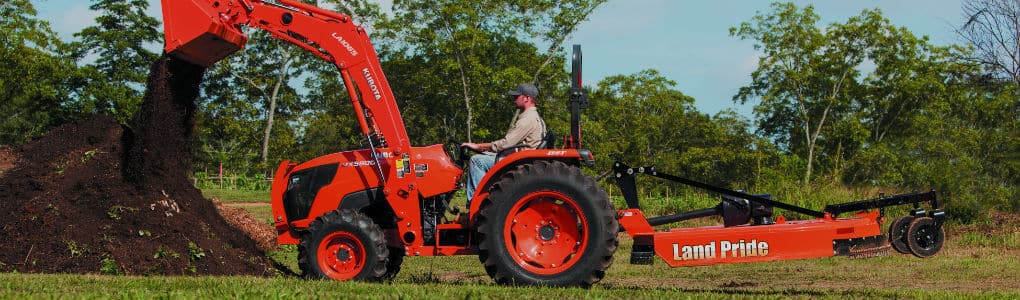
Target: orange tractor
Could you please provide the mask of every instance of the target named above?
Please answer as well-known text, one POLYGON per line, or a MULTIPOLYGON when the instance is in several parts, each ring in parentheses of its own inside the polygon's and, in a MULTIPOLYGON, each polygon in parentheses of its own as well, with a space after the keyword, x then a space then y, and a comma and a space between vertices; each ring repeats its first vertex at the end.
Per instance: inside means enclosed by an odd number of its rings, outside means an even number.
POLYGON ((927 257, 938 251, 945 236, 940 226, 946 216, 938 208, 934 192, 896 196, 827 207, 823 213, 778 202, 765 197, 709 186, 645 168, 631 168, 617 162, 614 172, 630 209, 615 211, 604 189, 580 168, 594 163, 594 155, 581 145, 580 111, 587 106, 587 91, 581 87, 581 55, 579 46, 574 46, 570 96, 571 128, 562 148, 554 148, 550 139, 539 149, 500 153, 497 161, 478 186, 466 213, 467 222, 456 222, 446 219, 454 193, 458 191, 462 170, 440 144, 421 147, 411 145, 392 92, 367 33, 348 16, 296 1, 228 0, 162 0, 167 55, 206 67, 243 48, 248 38, 240 29, 245 26, 264 30, 335 65, 342 77, 367 145, 361 149, 328 154, 302 163, 282 162, 275 174, 271 193, 272 215, 280 244, 298 244, 300 268, 306 276, 342 280, 383 281, 397 275, 404 256, 477 255, 489 275, 498 283, 561 286, 589 286, 603 278, 616 250, 618 232, 625 231, 635 240, 631 263, 647 264, 656 254, 672 266, 697 265, 823 257, 844 254, 862 256, 888 247, 880 229, 882 214, 874 209, 892 205, 931 202, 931 213, 917 207, 911 215, 893 222, 891 239, 896 249, 927 257), (634 176, 642 173, 698 186, 723 195, 723 201, 714 208, 648 219, 642 215, 634 187, 634 176), (709 215, 723 215, 725 226, 656 231, 653 226, 709 215), (771 220, 772 206, 816 217, 808 221, 771 220), (839 213, 864 210, 849 218, 838 218, 839 213))

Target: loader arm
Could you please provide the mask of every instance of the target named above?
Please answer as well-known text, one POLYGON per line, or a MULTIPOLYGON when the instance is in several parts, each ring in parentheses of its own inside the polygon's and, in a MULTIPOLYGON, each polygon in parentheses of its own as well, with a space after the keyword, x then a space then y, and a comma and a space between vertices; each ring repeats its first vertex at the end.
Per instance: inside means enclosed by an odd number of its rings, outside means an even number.
POLYGON ((356 110, 362 133, 379 142, 375 147, 391 147, 397 151, 410 149, 410 143, 396 102, 372 44, 364 29, 353 22, 349 16, 295 1, 285 0, 274 2, 255 0, 162 0, 166 39, 166 54, 206 67, 243 48, 247 38, 240 28, 246 27, 257 28, 267 31, 274 37, 291 43, 335 65, 341 74, 353 105, 356 110))
MULTIPOLYGON (((342 77, 362 132, 369 144, 371 165, 382 184, 382 192, 390 203, 407 203, 393 206, 394 213, 404 222, 420 225, 421 217, 416 201, 405 201, 416 197, 425 188, 415 188, 416 176, 408 176, 412 162, 421 159, 412 148, 395 99, 373 46, 365 30, 353 22, 349 16, 295 1, 283 0, 276 2, 254 0, 162 0, 164 19, 166 53, 176 58, 207 67, 243 48, 248 38, 241 29, 245 27, 256 28, 267 31, 274 37, 291 43, 335 65, 342 77)), ((420 236, 420 227, 400 226, 400 236, 420 236)), ((278 214, 274 219, 278 226, 289 221, 278 214)), ((450 174, 460 174, 458 170, 449 170, 450 174)), ((420 246, 421 238, 414 242, 420 246)), ((452 182, 449 189, 456 189, 452 182)))

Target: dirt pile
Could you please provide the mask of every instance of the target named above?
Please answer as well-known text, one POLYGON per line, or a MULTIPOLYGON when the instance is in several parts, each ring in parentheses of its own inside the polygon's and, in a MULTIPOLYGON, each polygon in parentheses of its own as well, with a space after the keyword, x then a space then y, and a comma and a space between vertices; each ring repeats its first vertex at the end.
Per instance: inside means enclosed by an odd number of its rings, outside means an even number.
POLYGON ((0 149, 18 163, 0 175, 0 271, 132 274, 155 274, 268 275, 276 272, 271 263, 257 247, 254 241, 228 224, 217 212, 215 205, 204 197, 188 180, 192 119, 203 69, 165 56, 153 64, 144 101, 129 130, 124 128, 113 118, 102 116, 56 128, 45 136, 15 149, 0 149))

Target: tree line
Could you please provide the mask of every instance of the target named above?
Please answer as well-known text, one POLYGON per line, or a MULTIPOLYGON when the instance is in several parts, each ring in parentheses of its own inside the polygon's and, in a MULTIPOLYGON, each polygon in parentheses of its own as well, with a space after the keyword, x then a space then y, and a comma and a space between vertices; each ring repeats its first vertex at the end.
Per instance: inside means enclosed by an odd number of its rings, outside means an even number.
MULTIPOLYGON (((1005 0, 967 0, 962 9, 969 17, 956 31, 965 44, 936 45, 887 19, 878 8, 866 10, 841 22, 821 25, 813 7, 781 2, 730 29, 731 37, 752 43, 761 54, 749 84, 736 91, 732 101, 755 105, 751 119, 728 110, 712 115, 698 111, 692 98, 678 89, 675 82, 653 69, 607 77, 590 86, 591 105, 583 117, 586 143, 600 158, 594 172, 603 172, 617 158, 633 165, 650 165, 701 181, 752 190, 778 185, 794 185, 809 188, 820 183, 940 191, 953 215, 969 221, 989 209, 1020 211, 1020 83, 1016 25, 1020 2, 1005 0)), ((515 116, 502 93, 521 82, 534 82, 543 91, 538 106, 552 131, 563 137, 568 130, 566 51, 562 43, 606 0, 571 0, 567 1, 395 0, 387 12, 373 1, 305 1, 350 15, 369 29, 414 145, 446 143, 451 137, 469 142, 499 139, 515 116)), ((11 0, 0 4, 0 114, 0 144, 22 144, 60 124, 98 114, 110 114, 125 123, 139 107, 150 63, 159 56, 163 28, 157 19, 145 14, 146 0, 92 0, 90 8, 99 13, 95 24, 75 33, 73 42, 60 40, 45 21, 38 18, 31 0, 11 0)), ((332 65, 259 31, 250 29, 246 49, 207 69, 196 122, 195 171, 223 163, 235 174, 264 174, 282 159, 305 160, 327 153, 365 147, 339 75, 332 65)), ((652 194, 660 188, 645 187, 652 194)))

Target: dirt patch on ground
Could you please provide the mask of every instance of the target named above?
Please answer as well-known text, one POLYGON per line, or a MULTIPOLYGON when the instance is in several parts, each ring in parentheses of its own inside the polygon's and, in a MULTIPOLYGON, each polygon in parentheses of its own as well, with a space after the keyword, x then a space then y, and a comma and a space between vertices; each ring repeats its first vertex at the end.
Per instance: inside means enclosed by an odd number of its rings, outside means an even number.
POLYGON ((234 203, 226 204, 214 198, 210 200, 215 204, 217 209, 224 219, 235 227, 242 231, 255 241, 260 250, 275 250, 279 248, 276 242, 277 234, 274 228, 268 224, 259 221, 255 218, 246 210, 238 207, 251 206, 269 206, 265 203, 234 203))
POLYGON ((144 101, 130 128, 123 128, 114 118, 102 116, 58 127, 46 135, 16 149, 22 160, 0 178, 0 265, 0 271, 57 273, 261 275, 276 274, 276 270, 251 238, 227 223, 217 212, 216 206, 205 198, 188 180, 192 123, 198 89, 204 69, 165 56, 153 64, 144 101))

